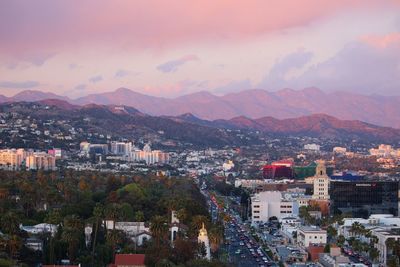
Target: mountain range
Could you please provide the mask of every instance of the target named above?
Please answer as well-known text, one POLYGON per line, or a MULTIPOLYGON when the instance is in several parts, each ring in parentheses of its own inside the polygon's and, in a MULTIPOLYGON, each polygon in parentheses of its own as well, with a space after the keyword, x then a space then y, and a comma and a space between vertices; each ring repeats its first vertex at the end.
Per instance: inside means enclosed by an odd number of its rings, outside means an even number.
POLYGON ((128 137, 132 135, 141 136, 150 134, 158 136, 161 131, 163 138, 199 145, 212 144, 241 144, 237 134, 239 129, 243 134, 252 132, 251 136, 259 136, 254 132, 275 136, 303 136, 343 140, 353 140, 387 142, 400 142, 400 129, 379 126, 356 120, 341 120, 326 114, 316 114, 287 119, 279 119, 271 117, 263 117, 256 119, 241 116, 230 119, 206 120, 198 118, 189 112, 178 116, 151 116, 129 106, 88 104, 80 106, 71 104, 63 100, 48 99, 35 102, 20 102, 0 104, 0 111, 7 112, 13 112, 25 116, 30 116, 41 121, 47 120, 60 121, 71 121, 76 128, 84 128, 86 132, 96 131, 106 133, 110 133, 128 137), (36 109, 32 107, 36 104, 49 108, 36 109), (89 125, 85 118, 89 118, 89 125))
POLYGON ((46 99, 55 99, 64 100, 75 105, 97 104, 104 105, 123 105, 133 107, 144 113, 156 116, 178 116, 188 112, 201 119, 210 120, 229 119, 242 116, 252 119, 267 117, 273 117, 277 119, 285 119, 316 114, 326 114, 342 120, 358 120, 377 125, 400 128, 400 96, 365 95, 346 92, 334 92, 328 93, 316 88, 308 88, 301 90, 284 89, 274 92, 258 89, 247 90, 235 93, 231 93, 221 96, 214 95, 205 91, 190 94, 174 98, 155 97, 143 94, 124 88, 120 88, 112 92, 93 94, 74 99, 54 94, 28 90, 17 94, 11 97, 0 96, 0 102, 35 101, 46 99))

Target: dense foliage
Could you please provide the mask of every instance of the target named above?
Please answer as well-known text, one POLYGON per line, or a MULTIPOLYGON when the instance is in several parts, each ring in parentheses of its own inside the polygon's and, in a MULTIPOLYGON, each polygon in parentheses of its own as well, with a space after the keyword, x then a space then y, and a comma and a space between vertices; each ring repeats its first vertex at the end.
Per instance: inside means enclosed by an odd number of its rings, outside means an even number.
POLYGON ((0 172, 0 232, 0 258, 6 258, 12 266, 13 261, 27 264, 40 263, 52 264, 58 263, 63 259, 68 259, 73 263, 80 263, 84 266, 104 266, 113 261, 114 253, 146 253, 146 262, 150 267, 168 261, 172 264, 185 264, 189 266, 195 266, 198 255, 197 235, 200 225, 204 222, 210 230, 210 241, 217 245, 222 241, 223 229, 220 225, 214 225, 210 223, 205 199, 193 182, 186 178, 174 178, 151 176, 137 176, 91 172, 77 172, 68 170, 60 173, 52 172, 0 172), (121 232, 104 228, 103 220, 128 221, 144 221, 149 223, 153 238, 142 247, 138 247, 121 232), (50 234, 38 237, 44 242, 43 253, 32 251, 23 245, 29 234, 20 230, 19 224, 32 225, 44 222, 59 225, 57 233, 53 238, 50 234), (171 210, 176 210, 181 223, 187 226, 187 231, 179 236, 173 248, 169 242, 168 225, 171 210), (85 245, 84 226, 91 225, 93 229, 90 245, 85 245))

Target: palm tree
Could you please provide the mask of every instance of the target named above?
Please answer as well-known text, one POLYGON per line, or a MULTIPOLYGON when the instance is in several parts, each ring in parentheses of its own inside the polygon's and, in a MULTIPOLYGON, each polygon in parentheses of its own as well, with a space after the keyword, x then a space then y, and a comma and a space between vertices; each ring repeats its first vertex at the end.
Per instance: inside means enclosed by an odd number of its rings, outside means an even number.
POLYGON ((197 216, 193 216, 192 219, 191 227, 193 231, 197 234, 198 232, 201 228, 203 223, 206 223, 208 221, 207 217, 206 217, 202 215, 195 215, 197 216))
POLYGON ((161 239, 165 237, 168 231, 168 225, 164 217, 157 215, 152 218, 150 226, 150 230, 156 242, 157 247, 159 248, 161 239))
POLYGON ((139 235, 138 235, 139 233, 140 221, 141 223, 144 219, 144 213, 141 211, 137 211, 135 214, 135 220, 137 224, 137 228, 135 240, 135 254, 137 250, 138 239, 139 235))
POLYGON ((22 243, 21 238, 17 235, 13 234, 9 239, 8 241, 8 245, 10 254, 10 257, 12 257, 16 256, 17 251, 22 247, 22 243))
POLYGON ((93 210, 93 216, 95 220, 95 229, 93 241, 92 246, 92 251, 91 256, 92 262, 92 266, 94 266, 94 255, 96 246, 97 238, 99 227, 100 224, 104 214, 104 207, 99 203, 97 203, 93 210))
POLYGON ((81 220, 78 216, 74 215, 73 215, 66 217, 64 220, 64 226, 62 234, 62 240, 68 244, 68 255, 71 262, 75 261, 75 253, 83 236, 83 224, 81 220))
MULTIPOLYGON (((45 222, 50 224, 53 225, 59 225, 61 222, 61 216, 59 212, 55 210, 51 210, 45 219, 45 222)), ((49 260, 50 264, 53 264, 54 262, 54 244, 53 229, 51 229, 50 238, 50 245, 49 260)))
POLYGON ((215 252, 217 251, 219 247, 223 240, 223 234, 224 232, 222 227, 220 226, 215 226, 211 228, 208 234, 211 245, 211 249, 215 252))
POLYGON ((110 230, 112 231, 108 231, 107 236, 107 242, 111 245, 112 249, 112 250, 113 260, 115 256, 115 252, 117 244, 121 241, 121 235, 120 231, 116 230, 110 230))
POLYGON ((375 262, 376 260, 379 256, 379 251, 374 247, 369 247, 369 256, 372 262, 375 262))
POLYGON ((356 235, 357 236, 363 232, 363 227, 359 222, 355 222, 351 225, 350 232, 356 235))
POLYGON ((11 235, 14 234, 18 233, 19 229, 19 219, 17 215, 13 212, 10 211, 5 214, 1 216, 0 221, 1 224, 0 225, 3 232, 11 235))

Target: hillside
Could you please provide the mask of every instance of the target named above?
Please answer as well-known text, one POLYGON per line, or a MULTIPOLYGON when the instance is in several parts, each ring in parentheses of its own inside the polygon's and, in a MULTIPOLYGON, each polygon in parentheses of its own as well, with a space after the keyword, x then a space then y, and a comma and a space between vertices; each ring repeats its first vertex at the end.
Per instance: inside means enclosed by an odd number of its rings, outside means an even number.
POLYGON ((178 116, 182 114, 189 113, 204 120, 217 120, 221 119, 228 120, 232 118, 242 116, 254 119, 264 117, 273 117, 279 119, 284 119, 317 114, 326 114, 342 120, 358 120, 382 126, 400 128, 400 96, 363 95, 345 92, 325 92, 317 88, 308 88, 301 90, 284 89, 274 92, 258 89, 248 90, 219 96, 203 91, 174 98, 155 97, 139 93, 126 88, 120 88, 112 92, 93 94, 75 99, 70 99, 66 97, 38 91, 24 91, 12 97, 0 96, 0 102, 33 101, 37 101, 50 98, 64 100, 76 105, 96 104, 103 105, 121 105, 133 107, 144 113, 156 116, 178 116))

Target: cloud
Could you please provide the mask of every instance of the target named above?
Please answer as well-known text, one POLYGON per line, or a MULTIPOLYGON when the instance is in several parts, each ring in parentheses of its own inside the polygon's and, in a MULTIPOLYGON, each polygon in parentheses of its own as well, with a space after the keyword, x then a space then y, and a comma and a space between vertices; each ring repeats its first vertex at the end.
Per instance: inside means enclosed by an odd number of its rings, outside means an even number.
POLYGON ((300 49, 295 52, 290 54, 279 60, 273 65, 270 71, 263 80, 259 86, 271 89, 278 89, 282 88, 282 84, 287 80, 287 76, 290 72, 290 71, 302 68, 306 64, 312 59, 314 53, 307 51, 302 50, 304 49, 300 49))
POLYGON ((169 61, 157 66, 157 70, 158 70, 165 73, 174 72, 178 70, 178 67, 188 62, 193 61, 197 61, 199 60, 197 56, 195 55, 187 55, 178 59, 169 61))
MULTIPOLYGON (((367 94, 372 93, 377 93, 387 95, 398 95, 400 87, 400 39, 395 32, 390 35, 362 37, 359 41, 351 42, 344 47, 335 55, 327 60, 311 65, 300 75, 285 80, 281 74, 285 72, 285 64, 277 63, 264 81, 264 86, 270 82, 278 88, 290 87, 296 89, 307 87, 314 86, 331 91, 349 91, 367 94), (272 75, 277 72, 279 75, 272 75), (273 71, 277 69, 283 71, 273 71)), ((296 62, 297 56, 290 55, 285 60, 288 64, 289 61, 296 62)), ((305 56, 299 55, 299 59, 303 57, 304 61, 300 60, 298 66, 307 61, 305 56)))
POLYGON ((42 48, 53 51, 57 51, 66 47, 74 47, 83 44, 100 44, 110 46, 137 48, 156 49, 191 43, 225 40, 232 41, 240 40, 292 28, 308 25, 312 22, 327 18, 344 11, 357 9, 368 10, 375 8, 376 12, 382 9, 391 9, 398 6, 397 1, 359 0, 340 1, 334 0, 305 0, 301 1, 283 0, 268 1, 262 0, 238 1, 225 0, 213 1, 204 1, 200 0, 186 1, 177 0, 163 1, 154 0, 140 1, 121 0, 117 1, 92 0, 82 1, 77 5, 74 1, 64 0, 57 1, 49 0, 39 0, 35 1, 2 1, 0 11, 0 40, 2 53, 17 55, 23 51, 32 52, 42 48))
POLYGON ((76 85, 74 89, 77 90, 85 90, 86 88, 86 84, 78 84, 77 87, 76 85))
POLYGON ((95 83, 99 82, 103 80, 103 77, 100 75, 96 75, 98 76, 94 76, 89 79, 90 82, 95 83))
POLYGON ((79 66, 75 63, 72 63, 68 65, 69 69, 71 69, 72 70, 77 68, 79 66))
POLYGON ((127 76, 131 74, 131 72, 126 70, 120 69, 121 70, 117 70, 115 74, 115 78, 121 78, 127 76))
POLYGON ((1 88, 16 89, 23 89, 36 87, 40 85, 40 83, 36 81, 30 81, 18 82, 4 81, 0 81, 0 86, 1 88))

